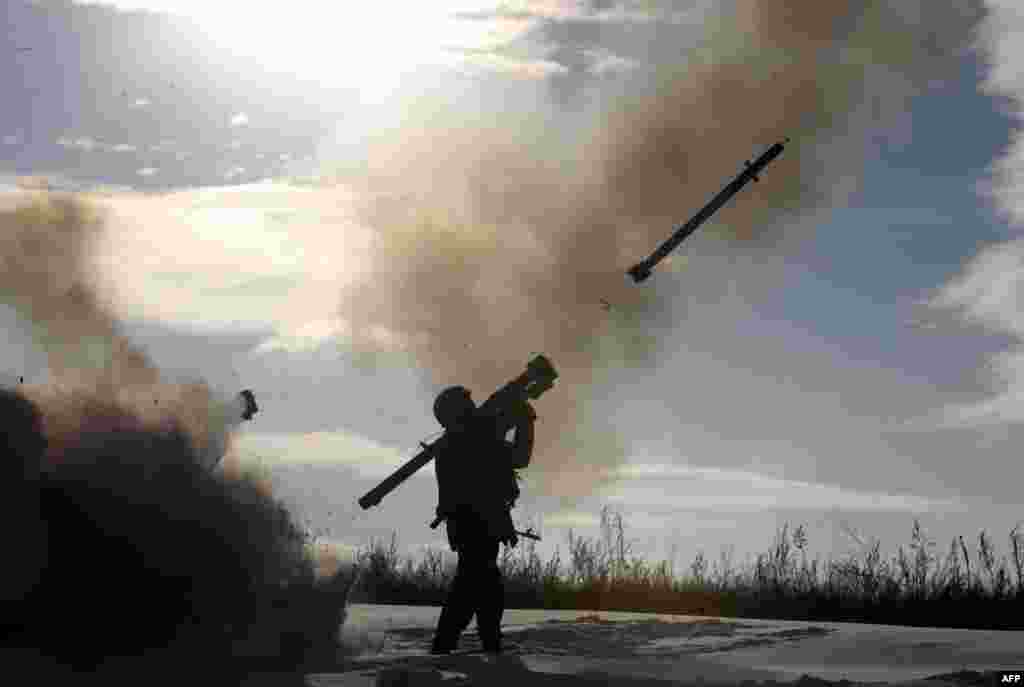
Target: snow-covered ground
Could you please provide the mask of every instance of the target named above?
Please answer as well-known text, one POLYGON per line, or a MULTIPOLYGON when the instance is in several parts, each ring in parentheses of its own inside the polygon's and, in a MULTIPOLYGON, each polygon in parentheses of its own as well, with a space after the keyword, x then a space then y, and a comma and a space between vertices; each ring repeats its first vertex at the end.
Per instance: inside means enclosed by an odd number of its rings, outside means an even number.
MULTIPOLYGON (((506 610, 504 621, 506 640, 513 648, 499 659, 470 654, 444 658, 428 657, 426 650, 440 610, 436 607, 381 606, 352 604, 342 637, 365 648, 361 656, 342 671, 311 674, 306 682, 321 687, 385 684, 477 684, 522 686, 538 684, 583 685, 611 684, 638 685, 796 681, 803 675, 835 681, 899 683, 966 670, 980 672, 1001 669, 1024 669, 1024 632, 958 630, 836 623, 720 619, 643 614, 564 611, 506 610)), ((474 624, 463 636, 461 648, 478 649, 474 624)), ((944 681, 930 680, 929 685, 964 684, 951 677, 944 681)))

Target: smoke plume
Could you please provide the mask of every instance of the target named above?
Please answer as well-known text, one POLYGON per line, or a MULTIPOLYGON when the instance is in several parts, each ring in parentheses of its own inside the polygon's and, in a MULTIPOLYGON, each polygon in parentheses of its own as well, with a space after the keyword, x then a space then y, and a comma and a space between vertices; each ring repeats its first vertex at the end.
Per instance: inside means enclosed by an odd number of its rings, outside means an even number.
POLYGON ((28 647, 41 655, 44 664, 22 667, 45 680, 64 676, 46 672, 56 665, 93 672, 107 681, 137 673, 143 665, 156 673, 154 684, 181 683, 181 666, 203 664, 229 685, 268 660, 273 670, 297 670, 312 647, 332 651, 344 613, 346 582, 340 575, 320 584, 306 534, 264 482, 228 466, 223 475, 212 472, 246 407, 243 397, 219 399, 204 382, 168 384, 146 354, 126 338, 117 319, 99 297, 92 253, 105 220, 86 199, 58 196, 42 189, 17 196, 0 213, 0 291, 47 356, 49 381, 0 392, 0 419, 5 427, 2 461, 4 522, 13 527, 0 594, 6 602, 2 642, 5 647, 28 647))
POLYGON ((68 676, 51 674, 55 666, 93 673, 99 685, 117 682, 144 669, 152 674, 152 684, 178 684, 199 665, 216 680, 233 685, 255 669, 297 670, 313 648, 333 651, 344 612, 346 578, 340 577, 318 584, 303 532, 280 503, 267 496, 252 479, 225 479, 201 467, 184 434, 125 429, 85 435, 64 450, 63 461, 52 470, 40 474, 37 468, 44 446, 41 411, 16 392, 0 389, 0 418, 6 426, 0 508, 16 535, 11 538, 0 591, 6 603, 0 642, 4 648, 23 647, 39 652, 44 664, 24 667, 43 680, 68 676))
POLYGON ((220 399, 201 381, 186 384, 168 383, 147 356, 124 335, 116 318, 97 294, 93 252, 104 227, 104 215, 85 199, 52 195, 44 190, 15 197, 0 213, 0 299, 16 310, 47 359, 50 376, 48 383, 23 390, 43 409, 49 445, 48 462, 58 459, 65 447, 79 440, 82 434, 136 430, 185 431, 204 465, 214 466, 227 449, 231 428, 239 423, 238 399, 220 399))
MULTIPOLYGON (((718 250, 748 256, 787 254, 854 191, 873 133, 892 124, 911 98, 955 66, 983 12, 978 2, 772 2, 763 0, 720 3, 706 19, 702 41, 674 46, 681 38, 665 28, 646 46, 637 41, 631 58, 641 71, 604 88, 597 113, 585 122, 548 102, 520 111, 508 100, 484 116, 457 115, 460 104, 429 95, 408 107, 402 126, 374 144, 362 184, 374 191, 361 209, 362 220, 377 233, 372 263, 363 280, 343 293, 340 316, 352 324, 359 346, 379 349, 379 330, 388 331, 430 371, 434 384, 462 383, 482 397, 517 372, 533 351, 548 354, 562 373, 558 387, 538 403, 542 419, 535 462, 552 494, 579 495, 592 490, 596 476, 623 461, 629 439, 589 418, 599 399, 620 403, 605 382, 608 370, 656 362, 654 329, 667 326, 680 281, 662 278, 642 287, 631 285, 623 271, 644 256, 738 172, 741 162, 788 135, 794 141, 758 183, 747 188, 701 232, 715 236, 682 246, 692 262, 718 250)), ((536 41, 558 55, 554 37, 574 17, 544 17, 539 9, 521 43, 536 41)))

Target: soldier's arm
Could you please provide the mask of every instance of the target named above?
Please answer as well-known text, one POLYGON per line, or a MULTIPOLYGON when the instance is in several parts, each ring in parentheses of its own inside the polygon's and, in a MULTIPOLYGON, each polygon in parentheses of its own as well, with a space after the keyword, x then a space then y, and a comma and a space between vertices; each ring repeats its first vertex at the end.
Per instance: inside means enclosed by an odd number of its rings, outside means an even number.
POLYGON ((534 423, 536 419, 536 414, 528 404, 524 404, 526 408, 514 426, 514 438, 510 446, 509 456, 512 469, 521 469, 527 467, 531 460, 534 443, 534 423))
POLYGON ((437 455, 434 460, 438 491, 438 505, 436 511, 437 516, 446 516, 451 513, 452 507, 450 502, 451 496, 451 487, 448 472, 449 465, 443 452, 437 455))

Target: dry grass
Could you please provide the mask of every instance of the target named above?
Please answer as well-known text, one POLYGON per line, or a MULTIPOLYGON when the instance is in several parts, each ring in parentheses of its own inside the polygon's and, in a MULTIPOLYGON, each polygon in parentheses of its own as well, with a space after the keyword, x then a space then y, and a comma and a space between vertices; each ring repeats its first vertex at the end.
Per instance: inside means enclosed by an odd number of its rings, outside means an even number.
MULTIPOLYGON (((506 607, 649 612, 804 620, 865 622, 908 625, 1024 630, 1024 535, 1019 524, 1009 532, 1009 555, 997 555, 991 536, 982 530, 973 549, 962 537, 953 540, 947 554, 940 554, 915 519, 908 544, 886 558, 877 541, 870 542, 863 552, 838 560, 809 559, 806 528, 782 526, 770 548, 745 567, 736 568, 726 555, 712 564, 699 552, 685 573, 678 573, 668 561, 652 563, 632 554, 622 515, 606 508, 601 511, 601 535, 596 538, 578 537, 570 530, 566 557, 558 548, 548 560, 542 560, 533 541, 524 541, 514 550, 505 548, 499 561, 505 574, 506 607)), ((362 573, 353 591, 353 599, 370 604, 441 605, 454 572, 454 561, 431 549, 418 560, 400 555, 394 534, 389 543, 375 541, 359 553, 357 561, 362 573)))

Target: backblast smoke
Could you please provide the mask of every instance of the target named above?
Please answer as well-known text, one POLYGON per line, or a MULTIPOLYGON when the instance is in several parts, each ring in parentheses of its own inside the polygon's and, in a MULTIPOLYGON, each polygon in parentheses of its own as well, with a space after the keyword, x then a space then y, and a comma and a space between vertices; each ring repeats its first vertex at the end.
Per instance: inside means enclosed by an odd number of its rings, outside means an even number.
POLYGON ((223 454, 231 431, 253 407, 243 395, 220 400, 204 383, 166 384, 152 362, 122 334, 119 323, 96 296, 90 259, 92 242, 102 228, 101 217, 85 202, 41 192, 20 196, 0 213, 0 295, 15 309, 48 359, 50 379, 42 384, 0 390, 0 421, 4 426, 2 504, 6 521, 16 533, 8 539, 1 593, 6 601, 2 645, 33 649, 24 668, 45 681, 68 676, 47 670, 97 671, 114 682, 146 666, 157 684, 180 683, 182 666, 203 664, 230 685, 264 661, 277 670, 298 668, 310 645, 331 648, 344 614, 343 578, 319 583, 305 532, 257 479, 211 471, 223 454))

